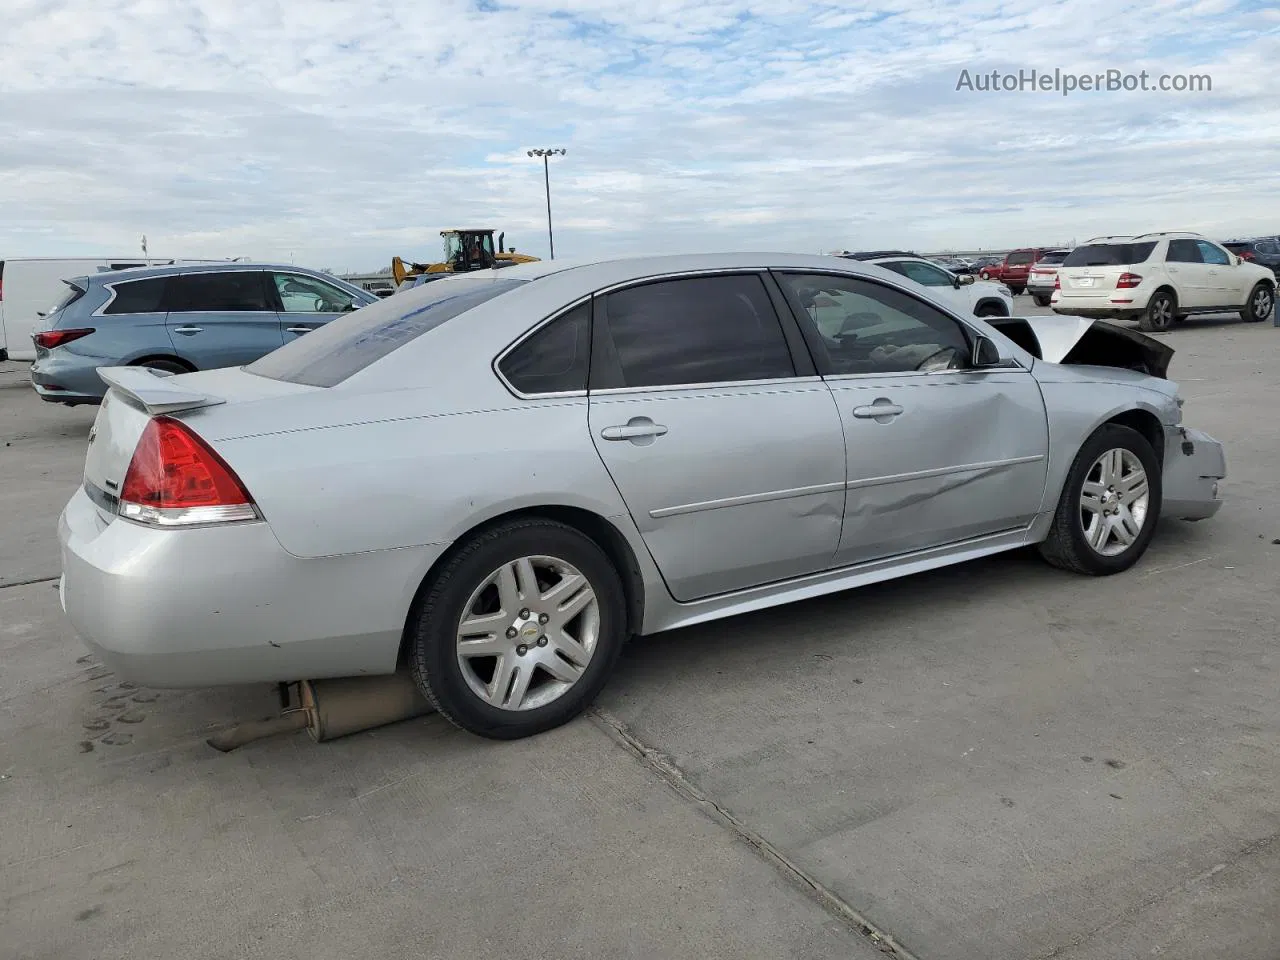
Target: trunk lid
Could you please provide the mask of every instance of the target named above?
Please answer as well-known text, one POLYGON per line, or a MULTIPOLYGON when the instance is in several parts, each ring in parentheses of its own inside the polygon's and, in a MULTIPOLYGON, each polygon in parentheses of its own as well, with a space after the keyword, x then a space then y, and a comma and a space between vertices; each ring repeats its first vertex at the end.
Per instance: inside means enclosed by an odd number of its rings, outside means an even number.
POLYGON ((1109 266, 1089 266, 1085 267, 1063 267, 1058 269, 1057 276, 1063 296, 1082 297, 1107 297, 1115 290, 1118 279, 1122 273, 1126 272, 1123 267, 1109 266))

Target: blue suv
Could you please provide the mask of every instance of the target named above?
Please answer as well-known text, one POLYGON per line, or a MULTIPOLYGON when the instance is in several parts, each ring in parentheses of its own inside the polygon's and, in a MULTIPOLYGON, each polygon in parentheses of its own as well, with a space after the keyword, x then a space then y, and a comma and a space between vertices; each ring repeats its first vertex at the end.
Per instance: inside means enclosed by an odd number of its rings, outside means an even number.
POLYGON ((107 388, 95 371, 102 366, 137 365, 172 373, 245 365, 341 315, 379 300, 375 295, 329 275, 293 266, 237 263, 138 268, 97 274, 64 281, 69 288, 61 301, 39 321, 33 336, 37 355, 31 369, 31 383, 43 400, 70 405, 99 403, 107 388))

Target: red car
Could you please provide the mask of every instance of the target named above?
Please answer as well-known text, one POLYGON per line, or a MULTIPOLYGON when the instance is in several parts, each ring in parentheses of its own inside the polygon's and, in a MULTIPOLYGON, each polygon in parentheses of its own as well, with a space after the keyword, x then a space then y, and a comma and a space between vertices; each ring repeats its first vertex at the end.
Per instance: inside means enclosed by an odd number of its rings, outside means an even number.
POLYGON ((1049 252, 1049 248, 1022 248, 1009 252, 1001 263, 983 267, 980 272, 981 278, 1000 281, 1010 288, 1014 295, 1024 293, 1031 265, 1045 253, 1049 252))

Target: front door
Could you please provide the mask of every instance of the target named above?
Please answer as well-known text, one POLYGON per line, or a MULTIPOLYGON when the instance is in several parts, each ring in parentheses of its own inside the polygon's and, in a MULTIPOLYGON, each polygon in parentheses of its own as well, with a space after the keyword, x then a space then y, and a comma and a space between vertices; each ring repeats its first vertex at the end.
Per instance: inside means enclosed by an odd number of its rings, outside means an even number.
POLYGON ((787 334, 764 276, 745 272, 654 281, 598 297, 594 313, 589 421, 591 436, 673 597, 683 602, 824 570, 829 566, 839 544, 845 480, 844 437, 828 387, 814 373, 791 317, 787 334))
POLYGON ((356 298, 350 293, 316 278, 292 272, 275 271, 269 273, 269 292, 274 292, 278 299, 279 323, 282 340, 286 343, 319 327, 356 308, 356 298))
POLYGON ((245 365, 280 347, 283 343, 278 316, 265 284, 265 273, 259 269, 199 273, 179 273, 169 278, 166 290, 168 313, 166 325, 177 354, 200 370, 245 365))
POLYGON ((970 369, 971 334, 955 319, 910 294, 862 278, 781 272, 778 278, 806 330, 837 405, 845 433, 848 477, 843 529, 836 562, 846 566, 1026 527, 1039 511, 1046 481, 1048 442, 1046 414, 1038 385, 1026 369, 970 369))

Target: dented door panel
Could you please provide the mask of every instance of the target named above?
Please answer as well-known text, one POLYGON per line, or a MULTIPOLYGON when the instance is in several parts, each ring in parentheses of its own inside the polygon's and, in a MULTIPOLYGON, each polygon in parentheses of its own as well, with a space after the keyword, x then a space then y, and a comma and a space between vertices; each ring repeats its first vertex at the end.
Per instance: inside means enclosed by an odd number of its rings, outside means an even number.
POLYGON ((845 426, 848 472, 844 519, 837 564, 858 563, 1027 526, 1039 512, 1047 473, 1048 428, 1039 386, 1027 370, 984 371, 964 371, 828 378, 845 426), (886 410, 885 416, 874 416, 880 406, 886 410))

